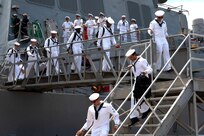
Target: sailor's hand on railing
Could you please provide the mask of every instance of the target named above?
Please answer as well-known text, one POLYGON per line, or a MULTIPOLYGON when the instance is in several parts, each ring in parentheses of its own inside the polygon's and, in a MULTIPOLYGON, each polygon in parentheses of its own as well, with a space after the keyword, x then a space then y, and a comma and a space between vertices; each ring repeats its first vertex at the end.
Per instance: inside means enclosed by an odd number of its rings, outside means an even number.
POLYGON ((128 65, 128 66, 123 69, 125 70, 130 70, 132 66, 133 65, 128 65))
POLYGON ((78 130, 75 136, 84 136, 85 134, 87 132, 82 129, 81 129, 79 130, 78 130))

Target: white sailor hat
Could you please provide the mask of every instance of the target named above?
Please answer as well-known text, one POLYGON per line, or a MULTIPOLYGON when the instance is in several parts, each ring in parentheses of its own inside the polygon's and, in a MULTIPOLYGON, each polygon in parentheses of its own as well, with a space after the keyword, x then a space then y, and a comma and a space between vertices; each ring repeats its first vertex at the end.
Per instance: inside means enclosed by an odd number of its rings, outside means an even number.
POLYGON ((99 19, 99 17, 97 16, 95 16, 95 19, 99 19))
POLYGON ((75 15, 80 17, 82 15, 79 14, 77 14, 75 15))
POLYGON ((105 13, 101 12, 100 11, 99 16, 104 16, 104 14, 105 13))
POLYGON ((136 19, 132 18, 131 21, 132 22, 136 22, 136 19))
POLYGON ((114 24, 114 20, 110 17, 109 16, 106 20, 109 22, 107 23, 114 24))
POLYGON ((93 14, 89 13, 88 16, 92 16, 93 18, 93 14))
POLYGON ((21 14, 24 16, 25 16, 29 15, 26 13, 21 14))
POLYGON ((75 29, 81 29, 81 26, 78 25, 73 28, 75 29))
POLYGON ((53 30, 51 32, 50 30, 51 34, 57 34, 57 31, 53 30))
POLYGON ((125 55, 127 57, 131 56, 134 52, 135 54, 135 49, 131 49, 127 51, 125 55))
POLYGON ((32 42, 37 42, 37 40, 33 38, 34 39, 29 40, 32 42))
POLYGON ((99 93, 94 93, 90 95, 89 98, 90 101, 94 101, 98 99, 99 97, 99 93))
POLYGON ((126 15, 123 15, 120 17, 125 18, 126 18, 126 15))
POLYGON ((159 10, 155 12, 155 16, 159 17, 164 15, 166 13, 162 10, 159 10))
POLYGON ((19 46, 20 46, 20 43, 19 42, 15 42, 14 45, 19 46))
POLYGON ((68 19, 66 18, 70 19, 70 17, 69 16, 65 16, 65 19, 68 19))
POLYGON ((16 14, 11 15, 14 16, 14 17, 18 15, 16 14))

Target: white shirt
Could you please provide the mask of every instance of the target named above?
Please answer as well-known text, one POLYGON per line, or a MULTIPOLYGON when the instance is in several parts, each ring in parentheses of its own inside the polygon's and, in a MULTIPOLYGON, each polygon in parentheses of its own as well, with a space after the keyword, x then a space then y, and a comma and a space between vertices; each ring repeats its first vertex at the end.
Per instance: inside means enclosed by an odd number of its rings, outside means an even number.
POLYGON ((98 115, 98 119, 96 121, 95 116, 95 114, 94 105, 91 105, 88 109, 87 117, 86 122, 82 128, 86 130, 88 130, 88 128, 90 128, 93 123, 93 125, 92 129, 95 129, 105 125, 109 125, 109 123, 110 115, 112 114, 114 119, 114 123, 117 125, 119 125, 120 121, 118 112, 115 110, 111 104, 104 102, 103 106, 100 110, 98 115))
POLYGON ((113 30, 111 28, 107 28, 107 27, 105 24, 104 27, 102 27, 99 28, 99 31, 98 38, 106 37, 108 38, 98 39, 97 44, 98 47, 102 46, 100 44, 102 39, 102 45, 104 50, 109 49, 111 48, 109 47, 113 44, 114 46, 116 43, 116 41, 114 37, 111 33, 112 32, 108 32, 113 30), (104 30, 104 35, 101 34, 103 34, 103 28, 104 28, 105 32, 104 30))
POLYGON ((51 52, 51 54, 55 53, 59 54, 59 46, 56 45, 58 45, 58 41, 57 38, 54 38, 54 39, 50 37, 46 39, 44 46, 46 51, 51 52), (49 43, 49 45, 47 44, 49 43), (49 39, 49 42, 48 41, 49 39))
POLYGON ((131 24, 130 27, 130 32, 133 32, 137 30, 138 29, 138 25, 136 24, 131 24))
POLYGON ((148 62, 147 61, 147 60, 140 56, 137 57, 139 58, 137 62, 135 64, 136 59, 132 64, 133 64, 132 71, 134 75, 135 78, 141 74, 142 72, 146 72, 148 74, 152 73, 152 69, 148 62))
POLYGON ((82 49, 83 49, 83 43, 79 41, 82 41, 82 34, 81 33, 74 32, 73 32, 70 37, 68 41, 67 42, 67 48, 69 48, 72 43, 72 49, 74 47, 78 47, 82 49), (76 33, 75 40, 74 37, 75 33, 76 33))
POLYGON ((119 33, 126 33, 129 29, 129 24, 127 20, 120 20, 117 25, 117 29, 121 32, 119 33))
POLYGON ((37 57, 39 60, 40 56, 38 52, 38 47, 30 45, 26 48, 26 49, 28 57, 29 58, 37 60, 37 57))
POLYGON ((75 19, 74 22, 74 26, 82 26, 83 24, 83 20, 81 19, 75 19))
POLYGON ((99 17, 98 22, 97 22, 101 28, 103 26, 106 24, 106 18, 104 17, 99 17))
POLYGON ((89 28, 94 28, 95 22, 94 20, 90 19, 86 21, 85 25, 89 28))
MULTIPOLYGON (((165 38, 165 40, 168 35, 167 30, 167 26, 165 21, 164 20, 161 22, 159 22, 163 24, 161 26, 156 22, 158 21, 154 20, 150 22, 149 29, 151 29, 155 38, 165 38)), ((150 30, 148 30, 148 32, 151 36, 152 35, 150 30)))
POLYGON ((9 49, 7 55, 6 56, 6 60, 14 64, 15 63, 17 63, 23 60, 20 58, 20 56, 19 51, 14 48, 10 48, 12 49, 9 49))
POLYGON ((66 29, 64 31, 68 32, 72 30, 73 24, 72 22, 68 21, 69 22, 65 21, 62 25, 62 28, 66 29))

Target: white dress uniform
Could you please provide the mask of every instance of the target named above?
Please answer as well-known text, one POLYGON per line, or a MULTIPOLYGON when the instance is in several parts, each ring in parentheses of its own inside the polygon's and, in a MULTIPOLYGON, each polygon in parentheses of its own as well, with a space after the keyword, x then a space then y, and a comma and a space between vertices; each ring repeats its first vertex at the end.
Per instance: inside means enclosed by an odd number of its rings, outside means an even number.
MULTIPOLYGON (((79 41, 82 41, 82 34, 76 33, 78 32, 73 32, 70 37, 67 43, 68 43, 67 46, 67 48, 69 48, 73 40, 72 48, 73 54, 81 54, 83 49, 83 43, 79 41), (75 34, 76 34, 75 39, 73 39, 75 34), (73 43, 76 42, 78 43, 73 43)), ((77 71, 75 67, 75 63, 77 68, 80 72, 81 71, 82 57, 82 55, 76 55, 78 56, 74 56, 74 63, 72 63, 71 68, 71 70, 73 70, 77 71)))
MULTIPOLYGON (((103 50, 106 50, 111 49, 111 45, 115 45, 116 44, 116 40, 115 40, 114 36, 111 35, 113 35, 112 30, 111 28, 106 27, 106 25, 104 25, 105 31, 104 30, 104 35, 102 36, 103 31, 103 27, 100 27, 99 30, 98 38, 105 37, 106 37, 108 38, 98 39, 97 44, 98 47, 100 47, 102 43, 102 45, 103 50), (111 36, 113 37, 108 37, 111 36)), ((102 71, 110 71, 110 67, 105 57, 103 58, 102 71)), ((110 51, 106 51, 106 54, 110 61, 110 51)))
POLYGON ((99 27, 103 27, 106 23, 106 17, 99 17, 98 22, 97 22, 99 25, 99 27))
POLYGON ((34 68, 36 76, 39 76, 39 64, 40 56, 39 54, 38 47, 30 45, 26 48, 26 49, 28 57, 28 62, 26 70, 26 79, 29 75, 30 71, 34 65, 34 68), (32 62, 29 62, 30 61, 32 62))
POLYGON ((127 20, 120 20, 117 25, 117 29, 119 30, 119 34, 123 34, 122 35, 121 36, 122 39, 120 40, 127 42, 127 34, 124 34, 122 33, 127 33, 129 29, 129 24, 127 20))
POLYGON ((94 28, 95 22, 94 20, 90 19, 86 21, 85 25, 87 26, 88 34, 88 38, 89 40, 93 39, 94 28))
POLYGON ((19 51, 14 48, 10 48, 12 49, 9 49, 6 56, 6 60, 11 63, 12 63, 12 64, 8 77, 8 81, 10 82, 14 81, 18 79, 23 79, 24 77, 24 73, 21 71, 25 69, 24 68, 22 64, 16 64, 23 61, 22 60, 20 57, 19 51))
MULTIPOLYGON (((91 136, 108 136, 109 130, 109 123, 110 115, 112 114, 114 118, 114 123, 118 125, 119 125, 120 121, 118 112, 115 110, 111 104, 104 102, 101 101, 103 104, 102 108, 99 110, 98 119, 96 119, 95 114, 95 112, 94 105, 91 105, 88 109, 87 117, 86 122, 82 128, 86 130, 88 130, 91 126, 92 124, 92 131, 91 136)), ((98 108, 97 106, 96 109, 98 108)))
POLYGON ((131 24, 130 27, 130 31, 131 41, 133 42, 137 42, 138 41, 137 36, 137 32, 136 32, 138 28, 138 25, 136 24, 131 24))
MULTIPOLYGON (((156 65, 156 69, 159 70, 161 69, 161 62, 162 54, 163 52, 164 65, 170 58, 169 49, 169 45, 166 38, 168 36, 167 29, 167 25, 165 21, 163 19, 161 22, 157 22, 155 18, 154 20, 150 22, 148 33, 151 35, 152 35, 151 31, 152 33, 153 31, 153 36, 156 44, 157 58, 156 65)), ((169 62, 167 66, 166 65, 165 71, 167 71, 171 69, 171 66, 169 62)), ((159 12, 155 12, 155 16, 156 14, 157 13, 161 13, 159 12)), ((161 14, 163 17, 164 11, 163 14, 161 14)))
POLYGON ((63 36, 62 36, 64 39, 64 43, 68 43, 67 42, 72 32, 72 30, 73 26, 74 26, 72 22, 70 21, 67 22, 66 20, 62 25, 63 30, 64 28, 63 32, 63 36))
MULTIPOLYGON (((147 73, 146 76, 148 76, 148 74, 151 74, 153 70, 152 69, 150 65, 148 64, 147 60, 140 56, 138 56, 139 59, 138 60, 135 64, 131 69, 134 75, 136 81, 137 76, 139 76, 142 72, 146 72, 147 73)), ((149 110, 149 106, 144 102, 139 106, 138 106, 134 112, 130 115, 130 118, 132 118, 136 117, 140 118, 139 112, 142 113, 143 113, 149 110)), ((131 102, 131 110, 137 102, 132 93, 131 102)), ((133 63, 134 65, 134 62, 133 63)))
POLYGON ((98 18, 100 17, 96 16, 95 15, 94 26, 94 34, 96 35, 99 29, 98 18), (96 19, 97 19, 97 20, 96 21, 96 19))
POLYGON ((57 38, 54 38, 54 39, 50 37, 46 39, 44 46, 47 52, 47 55, 49 59, 48 59, 46 67, 47 68, 46 71, 46 76, 49 76, 51 73, 52 69, 52 65, 54 66, 56 74, 59 74, 60 70, 59 68, 59 64, 57 58, 55 58, 59 56, 59 49, 58 42, 57 38), (49 39, 49 43, 48 41, 49 39))
POLYGON ((74 27, 77 26, 82 26, 83 24, 83 20, 81 19, 75 19, 74 22, 74 27))

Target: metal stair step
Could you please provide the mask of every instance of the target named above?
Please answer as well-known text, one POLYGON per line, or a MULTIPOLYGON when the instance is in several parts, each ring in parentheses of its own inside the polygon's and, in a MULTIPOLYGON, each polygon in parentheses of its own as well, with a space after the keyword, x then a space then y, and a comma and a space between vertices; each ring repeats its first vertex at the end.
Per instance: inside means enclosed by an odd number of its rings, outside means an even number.
MULTIPOLYGON (((166 98, 165 96, 163 100, 174 100, 178 97, 176 96, 166 96, 166 98)), ((152 97, 148 99, 151 101, 157 101, 161 100, 162 97, 152 97)))
MULTIPOLYGON (((170 96, 174 95, 178 95, 178 93, 180 93, 183 88, 183 86, 181 87, 175 87, 170 89, 167 95, 172 95, 170 96)), ((162 88, 163 89, 152 90, 152 95, 155 96, 160 97, 158 96, 163 96, 163 94, 167 91, 167 87, 166 89, 162 88)))
MULTIPOLYGON (((167 105, 159 105, 158 108, 169 108, 173 105, 169 104, 165 104, 167 105)), ((155 106, 151 106, 154 108, 155 108, 155 106)))

